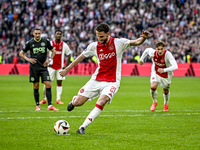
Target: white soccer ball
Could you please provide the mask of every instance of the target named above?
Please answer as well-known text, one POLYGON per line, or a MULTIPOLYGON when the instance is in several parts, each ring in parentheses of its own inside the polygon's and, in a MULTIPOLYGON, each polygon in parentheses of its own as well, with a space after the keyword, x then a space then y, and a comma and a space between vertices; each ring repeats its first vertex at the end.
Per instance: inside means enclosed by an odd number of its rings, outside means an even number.
POLYGON ((63 135, 68 134, 69 130, 70 130, 70 126, 68 122, 64 120, 59 120, 55 123, 54 127, 54 131, 59 135, 63 135))

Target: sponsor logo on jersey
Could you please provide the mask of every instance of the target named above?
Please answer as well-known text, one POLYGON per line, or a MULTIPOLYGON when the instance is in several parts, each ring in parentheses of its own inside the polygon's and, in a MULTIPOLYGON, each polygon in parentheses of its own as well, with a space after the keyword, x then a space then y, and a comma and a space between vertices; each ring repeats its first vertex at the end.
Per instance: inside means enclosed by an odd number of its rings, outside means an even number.
POLYGON ((99 52, 103 52, 102 48, 101 50, 100 48, 99 52))
POLYGON ((102 60, 111 58, 116 55, 115 54, 113 51, 112 53, 104 54, 99 54, 99 59, 102 60))
POLYGON ((160 64, 162 63, 155 62, 156 65, 162 67, 166 65, 164 64, 160 64))
POLYGON ((56 54, 62 54, 62 52, 60 51, 56 51, 56 54))
POLYGON ((33 53, 35 54, 41 52, 41 53, 45 53, 45 47, 41 47, 37 48, 33 48, 33 53))
POLYGON ((41 46, 45 46, 45 43, 43 42, 42 41, 41 46))

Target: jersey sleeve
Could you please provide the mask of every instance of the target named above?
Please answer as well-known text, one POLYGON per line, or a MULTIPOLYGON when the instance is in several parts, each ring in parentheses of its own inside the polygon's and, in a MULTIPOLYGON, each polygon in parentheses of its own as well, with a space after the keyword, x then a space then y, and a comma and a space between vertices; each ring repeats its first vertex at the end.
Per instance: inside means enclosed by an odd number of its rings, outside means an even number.
POLYGON ((71 51, 69 47, 66 43, 63 43, 64 51, 67 56, 71 54, 71 51))
POLYGON ((25 54, 29 49, 30 51, 30 45, 28 40, 22 49, 22 50, 25 54))
POLYGON ((172 52, 167 51, 166 55, 167 59, 170 63, 171 66, 166 68, 164 68, 164 72, 166 72, 173 71, 178 69, 178 65, 177 65, 176 61, 171 53, 172 52))
POLYGON ((140 61, 144 62, 144 58, 148 55, 151 57, 155 56, 154 55, 155 50, 152 48, 146 48, 142 55, 140 59, 140 61))
POLYGON ((125 38, 120 38, 115 40, 117 40, 117 42, 121 43, 121 47, 122 51, 123 51, 128 48, 131 47, 130 44, 130 40, 129 40, 125 38))
POLYGON ((47 46, 48 50, 52 51, 53 49, 53 47, 50 41, 49 40, 48 38, 47 41, 47 46))
POLYGON ((87 47, 82 53, 85 57, 93 56, 96 55, 96 50, 97 42, 92 42, 94 43, 89 44, 87 47))

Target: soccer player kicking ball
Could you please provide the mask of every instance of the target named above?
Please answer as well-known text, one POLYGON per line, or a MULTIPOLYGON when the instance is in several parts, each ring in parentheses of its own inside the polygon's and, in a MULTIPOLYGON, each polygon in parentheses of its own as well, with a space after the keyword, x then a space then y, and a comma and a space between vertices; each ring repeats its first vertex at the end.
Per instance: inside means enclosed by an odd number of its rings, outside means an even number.
POLYGON ((120 85, 121 75, 121 61, 122 55, 124 50, 132 46, 140 45, 145 41, 149 34, 149 31, 143 31, 141 37, 135 40, 130 40, 123 38, 114 38, 110 36, 109 27, 106 23, 100 23, 96 28, 96 35, 98 40, 97 42, 93 42, 87 46, 87 47, 70 65, 60 72, 61 76, 65 76, 74 66, 80 62, 85 58, 91 56, 96 56, 98 63, 98 67, 95 72, 92 76, 90 80, 79 90, 78 95, 73 97, 72 102, 69 103, 67 107, 68 111, 72 111, 75 106, 80 106, 84 104, 88 100, 92 100, 98 96, 100 96, 97 101, 94 109, 90 113, 77 131, 77 133, 86 134, 85 129, 99 116, 105 105, 111 103, 114 96, 118 90, 120 85))
MULTIPOLYGON (((55 78, 56 76, 57 82, 57 97, 56 104, 65 104, 61 101, 62 87, 62 80, 65 80, 65 77, 60 76, 59 71, 66 68, 66 66, 68 66, 70 62, 71 52, 69 47, 66 43, 61 40, 62 36, 62 31, 59 29, 58 28, 55 32, 55 40, 51 41, 51 43, 56 51, 56 54, 54 58, 48 68, 49 73, 51 81, 53 81, 55 78), (64 67, 64 60, 66 54, 67 56, 66 64, 64 67)), ((38 104, 45 104, 47 103, 46 98, 46 88, 44 85, 43 94, 43 100, 38 104)), ((48 54, 51 55, 51 52, 48 54)))
POLYGON ((143 65, 144 59, 148 54, 152 59, 153 63, 153 64, 151 68, 151 78, 150 80, 151 84, 151 88, 150 93, 153 100, 153 103, 150 109, 152 111, 154 111, 156 109, 157 103, 157 86, 160 85, 163 89, 164 104, 164 108, 163 111, 168 111, 168 103, 170 95, 169 89, 170 88, 171 80, 171 79, 173 75, 172 71, 179 69, 175 60, 170 51, 165 50, 165 43, 162 41, 158 41, 156 44, 156 50, 155 50, 152 48, 146 48, 141 57, 139 63, 141 65, 143 65))

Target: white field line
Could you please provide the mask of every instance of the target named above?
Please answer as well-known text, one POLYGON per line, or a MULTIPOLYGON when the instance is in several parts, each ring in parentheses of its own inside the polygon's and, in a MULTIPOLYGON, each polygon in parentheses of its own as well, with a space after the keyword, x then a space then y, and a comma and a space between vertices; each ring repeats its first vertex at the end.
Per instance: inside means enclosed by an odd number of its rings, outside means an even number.
MULTIPOLYGON (((138 117, 145 116, 143 117, 148 116, 193 116, 198 115, 196 116, 200 115, 200 113, 164 113, 162 114, 158 113, 160 114, 154 113, 150 113, 152 114, 141 114, 125 115, 101 115, 98 117, 138 117)), ((73 118, 80 118, 84 117, 84 118, 87 116, 51 116, 49 117, 10 117, 0 118, 0 120, 16 120, 31 119, 45 119, 49 118, 47 119, 63 118, 68 118, 66 117, 73 118)))

